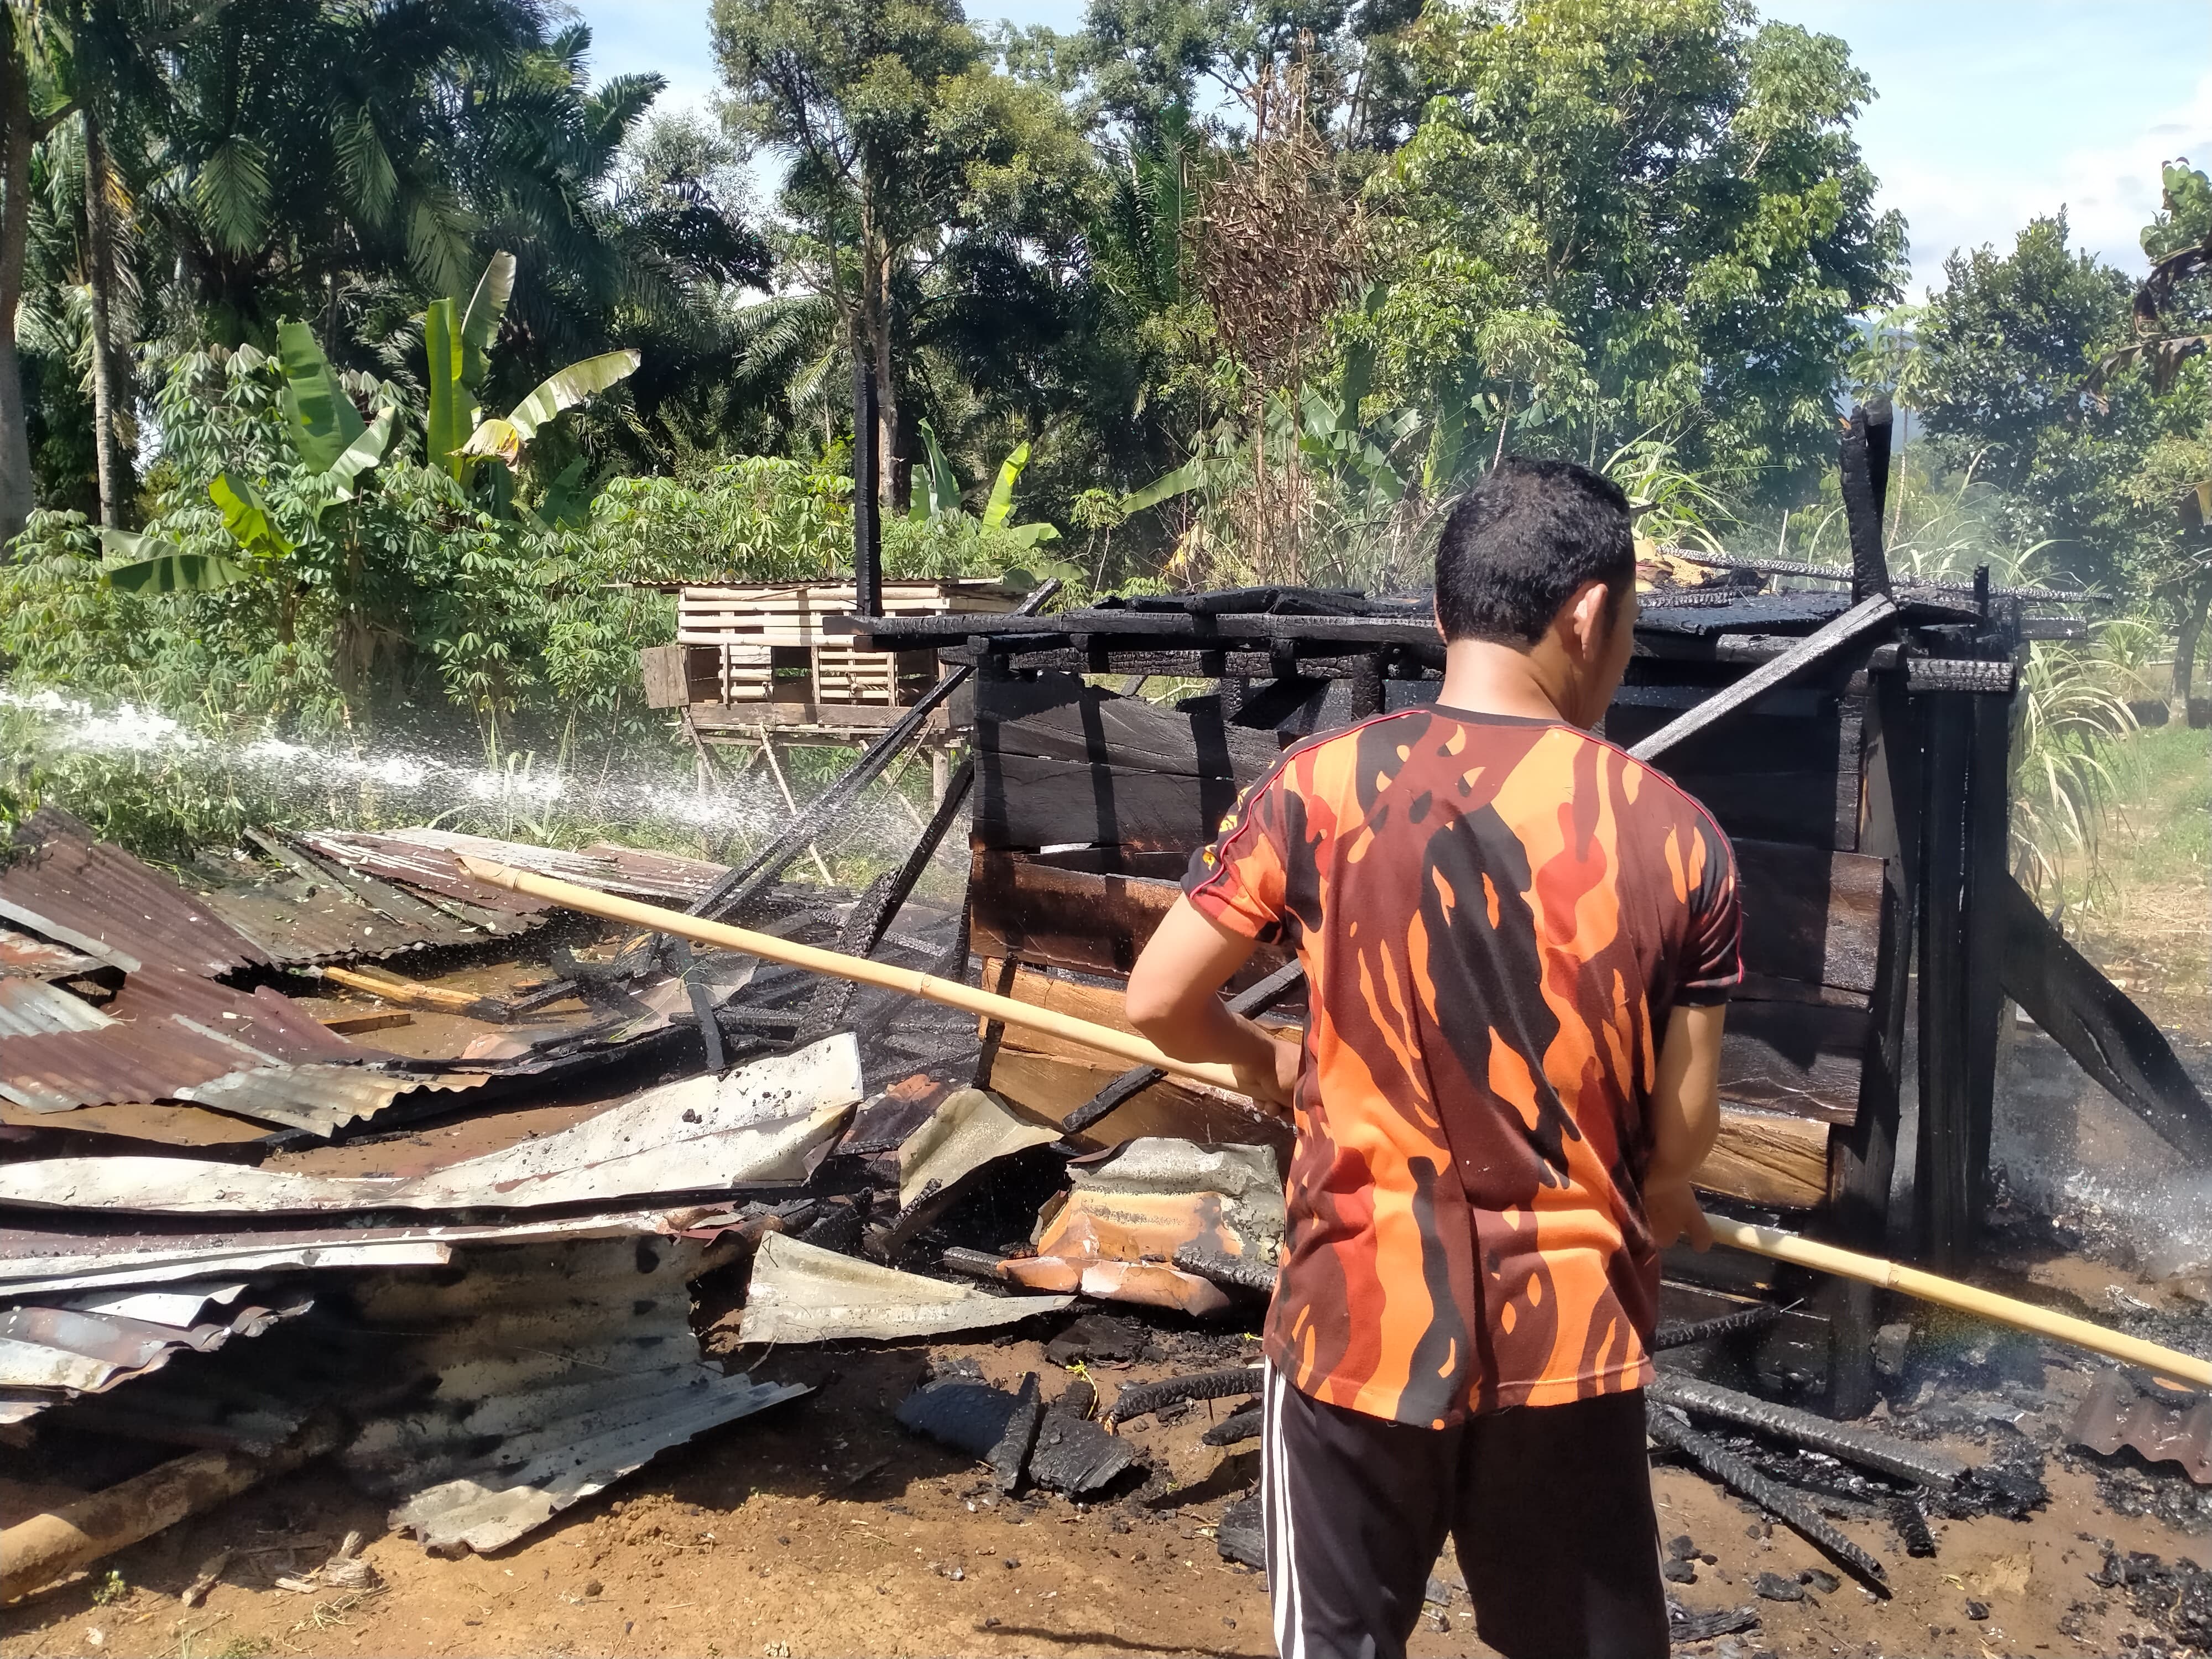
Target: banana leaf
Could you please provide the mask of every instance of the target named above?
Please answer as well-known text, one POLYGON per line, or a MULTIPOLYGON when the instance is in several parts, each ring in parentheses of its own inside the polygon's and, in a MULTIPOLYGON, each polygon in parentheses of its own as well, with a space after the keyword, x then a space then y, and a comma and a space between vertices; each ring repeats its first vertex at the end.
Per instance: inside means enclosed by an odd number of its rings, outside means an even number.
POLYGON ((283 399, 290 421, 293 442, 307 471, 318 476, 328 471, 365 431, 365 424, 305 323, 286 320, 278 325, 279 358, 285 380, 283 399))
POLYGON ((362 473, 380 462, 390 441, 395 415, 395 410, 388 405, 380 410, 374 422, 364 429, 327 468, 327 474, 340 485, 340 499, 350 499, 354 482, 362 473))
POLYGON ((222 511, 225 524, 235 541, 246 550, 259 553, 265 545, 271 556, 289 555, 295 550, 294 544, 278 530, 266 502, 252 483, 226 472, 217 476, 209 485, 210 496, 222 511))
POLYGON ((587 459, 579 455, 547 486, 533 515, 542 528, 561 531, 582 525, 588 518, 594 493, 587 476, 587 459))
POLYGON ((1202 486, 1205 474, 1204 458, 1194 455, 1192 459, 1141 489, 1126 495, 1118 505, 1124 518, 1202 486))
POLYGON ((495 252, 462 313, 459 325, 462 352, 460 379, 472 392, 481 385, 487 366, 487 352, 507 306, 515 281, 516 262, 511 252, 495 252))
POLYGON ((521 445, 527 445, 539 427, 561 412, 634 374, 641 363, 641 354, 633 349, 605 353, 569 365, 545 380, 511 410, 507 419, 521 445))
POLYGON ((210 555, 184 553, 169 542, 147 533, 135 535, 107 528, 100 532, 102 542, 110 552, 124 555, 123 562, 106 566, 101 574, 111 586, 126 592, 153 594, 213 592, 250 578, 251 566, 210 555), (149 546, 160 550, 148 553, 149 546))
POLYGON ((470 465, 456 453, 466 441, 473 416, 462 374, 464 351, 454 319, 453 301, 447 298, 432 302, 425 310, 428 404, 425 437, 427 454, 431 465, 442 468, 457 480, 465 480, 470 465))
POLYGON ((988 527, 1005 527, 1011 514, 1013 491, 1030 459, 1030 445, 1025 441, 1018 446, 1003 462, 995 479, 982 515, 982 523, 988 527))
POLYGON ((931 423, 926 420, 916 422, 925 447, 927 464, 925 480, 928 502, 925 512, 917 515, 910 508, 909 516, 919 516, 957 511, 960 506, 960 490, 957 479, 939 444, 931 423))

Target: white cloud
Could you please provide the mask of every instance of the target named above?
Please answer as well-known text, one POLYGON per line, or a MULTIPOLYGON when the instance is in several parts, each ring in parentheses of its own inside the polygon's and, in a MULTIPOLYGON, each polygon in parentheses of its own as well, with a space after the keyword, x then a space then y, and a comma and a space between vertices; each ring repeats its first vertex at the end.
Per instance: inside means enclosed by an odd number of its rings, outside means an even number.
POLYGON ((2148 269, 2137 237, 2159 205, 2160 165, 2185 155, 2201 167, 2212 166, 2212 73, 2201 77, 2184 106, 2158 114, 2118 143, 2081 144, 2060 152, 2056 166, 2026 175, 1996 155, 1966 167, 1948 162, 1939 154, 1922 154, 1881 167, 1881 205, 1899 209, 1908 220, 1912 249, 1911 298, 1942 281, 1941 262, 1955 248, 1991 244, 2002 251, 2009 247, 2017 231, 2032 218, 2066 209, 2074 240, 2122 269, 2138 275, 2148 269))

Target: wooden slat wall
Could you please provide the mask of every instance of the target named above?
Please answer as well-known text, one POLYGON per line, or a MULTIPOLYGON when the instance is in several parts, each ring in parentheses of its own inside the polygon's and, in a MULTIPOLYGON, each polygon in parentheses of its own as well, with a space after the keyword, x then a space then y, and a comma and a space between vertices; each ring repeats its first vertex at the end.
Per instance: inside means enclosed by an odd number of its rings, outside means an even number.
MULTIPOLYGON (((1730 1010, 1723 1057, 1724 1139, 1701 1179, 1713 1189, 1767 1207, 1802 1210, 1823 1206, 1832 1189, 1830 1126, 1850 1127, 1861 1113, 1889 890, 1883 859, 1856 854, 1864 698, 1814 688, 1777 693, 1774 708, 1684 749, 1665 769, 1694 793, 1737 792, 1743 806, 1730 811, 1707 799, 1735 838, 1745 913, 1745 986, 1730 1010), (1751 824, 1774 825, 1786 840, 1746 834, 1751 824)), ((1182 864, 1212 836, 1238 788, 1263 775, 1280 756, 1274 734, 1225 723, 1210 701, 1183 714, 1088 686, 1071 674, 1047 673, 1034 679, 981 678, 975 696, 981 781, 974 830, 971 922, 976 951, 1089 975, 1123 976, 1176 894, 1182 864)), ((1088 1081, 1100 1086, 1114 1074, 1071 1054, 1043 1053, 1009 1035, 1005 1074, 1043 1110, 1088 1081)), ((1714 689, 1693 684, 1651 688, 1608 714, 1607 738, 1626 743, 1714 689)), ((1281 953, 1264 948, 1237 982, 1250 983, 1280 963, 1281 953)))

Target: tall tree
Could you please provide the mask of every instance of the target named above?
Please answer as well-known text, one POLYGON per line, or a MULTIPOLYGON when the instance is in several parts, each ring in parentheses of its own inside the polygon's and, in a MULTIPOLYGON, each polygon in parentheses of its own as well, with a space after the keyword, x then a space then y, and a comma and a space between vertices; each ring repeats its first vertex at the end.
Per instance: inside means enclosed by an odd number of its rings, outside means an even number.
POLYGON ((1788 495, 1832 458, 1834 396, 1858 314, 1896 298, 1903 273, 1904 222, 1874 208, 1876 182, 1860 158, 1850 125, 1873 89, 1839 40, 1775 23, 1761 27, 1745 0, 1559 0, 1537 7, 1465 0, 1432 8, 1413 35, 1413 52, 1433 92, 1417 132, 1375 187, 1389 297, 1371 330, 1385 381, 1449 416, 1441 428, 1480 428, 1491 443, 1563 451, 1597 460, 1639 435, 1672 437, 1683 463, 1760 491, 1788 495))
POLYGON ((2133 384, 2100 405, 2085 385, 2102 358, 2128 343, 2131 282, 2086 250, 2071 249, 2063 211, 2030 222, 2002 255, 1989 246, 1956 252, 1944 263, 1945 283, 1922 314, 1917 338, 1925 358, 1919 406, 1931 444, 1948 468, 1996 487, 2007 534, 2021 546, 2042 545, 2050 568, 2080 580, 2111 583, 2128 577, 2146 526, 2128 485, 2152 436, 2155 412, 2133 384))
POLYGON ((21 532, 33 504, 27 420, 17 346, 17 316, 22 295, 31 208, 30 176, 33 149, 75 112, 75 105, 57 88, 52 58, 59 46, 55 21, 43 7, 13 1, 0 8, 0 548, 21 532))
POLYGON ((791 229, 784 252, 802 285, 832 301, 857 356, 871 368, 880 416, 884 488, 890 505, 904 509, 911 445, 904 362, 915 306, 933 277, 981 244, 1052 262, 1073 258, 1083 194, 1096 175, 1091 152, 1052 92, 1008 75, 953 0, 716 0, 713 14, 715 46, 732 97, 728 117, 746 136, 789 160, 781 207, 791 229))

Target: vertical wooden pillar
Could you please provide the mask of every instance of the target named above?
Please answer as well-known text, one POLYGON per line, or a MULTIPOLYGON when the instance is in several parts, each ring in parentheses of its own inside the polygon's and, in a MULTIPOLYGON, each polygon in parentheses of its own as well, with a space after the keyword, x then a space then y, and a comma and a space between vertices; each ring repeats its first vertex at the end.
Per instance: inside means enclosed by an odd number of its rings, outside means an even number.
POLYGON ((1349 720, 1353 722, 1368 719, 1385 712, 1384 658, 1381 652, 1364 654, 1358 659, 1358 668, 1349 682, 1349 720))
MULTIPOLYGON (((1863 807, 1853 836, 1859 852, 1885 860, 1885 882, 1876 980, 1870 996, 1872 1025, 1863 1063, 1858 1111, 1853 1124, 1831 1130, 1829 1206, 1819 1231, 1840 1244, 1875 1254, 1887 1254, 1891 1189, 1896 1165, 1903 1060, 1911 991, 1923 775, 1921 732, 1900 669, 1876 672, 1865 711, 1862 750, 1863 807)), ((1873 1342, 1876 1302, 1871 1287, 1838 1279, 1820 1287, 1819 1308, 1831 1320, 1830 1413, 1844 1420, 1861 1416, 1874 1405, 1873 1342)))
POLYGON ((1978 694, 1970 697, 1972 758, 1966 807, 1967 844, 1964 879, 1968 1199, 1975 1224, 1987 1212, 1995 1086, 2003 1010, 2004 884, 2009 881, 2009 761, 2013 698, 1978 694))
POLYGON ((876 386, 865 350, 856 338, 854 351, 853 476, 854 483, 855 614, 868 616, 882 615, 882 580, 880 532, 879 422, 876 386))
POLYGON ((1919 1115, 1915 1188, 1917 1243, 1922 1259, 1939 1272, 1954 1272, 1971 1243, 1978 1218, 1973 1205, 1967 929, 1965 909, 1969 848, 1969 806, 1975 749, 1973 696, 1938 692, 1923 697, 1927 734, 1924 763, 1922 885, 1919 927, 1918 1069, 1919 1115))

